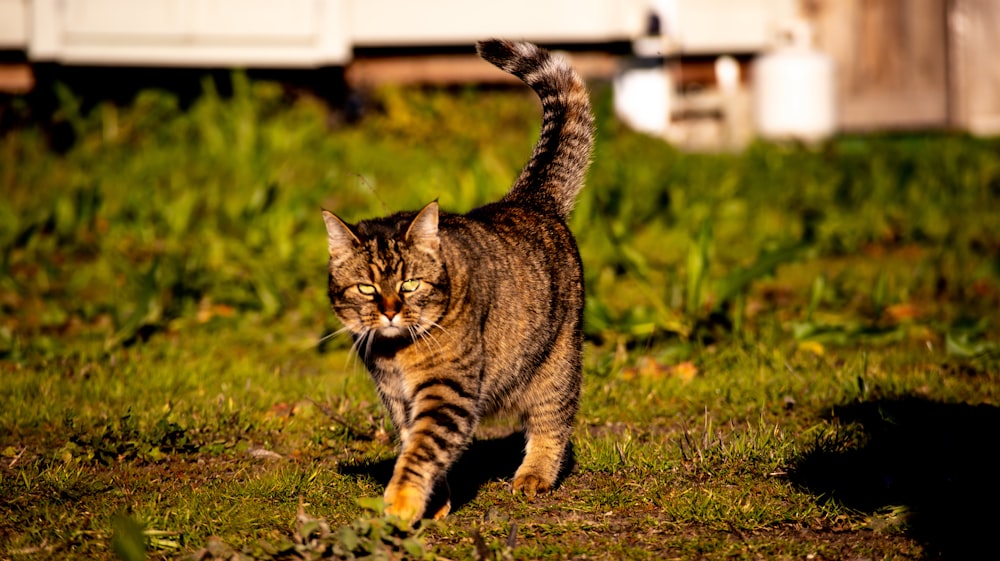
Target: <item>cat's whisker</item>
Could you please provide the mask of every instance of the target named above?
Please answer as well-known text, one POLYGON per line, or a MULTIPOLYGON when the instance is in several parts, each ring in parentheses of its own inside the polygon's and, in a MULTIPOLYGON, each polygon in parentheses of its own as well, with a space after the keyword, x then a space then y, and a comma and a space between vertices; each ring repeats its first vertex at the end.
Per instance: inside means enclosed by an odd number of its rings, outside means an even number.
POLYGON ((368 358, 371 354, 372 345, 375 338, 374 334, 375 330, 370 328, 366 333, 367 339, 365 352, 363 358, 366 364, 368 363, 368 358))
MULTIPOLYGON (((422 328, 422 332, 421 336, 429 338, 436 343, 440 350, 442 348, 442 344, 438 338, 435 335, 431 329, 426 328, 422 328)), ((429 320, 427 322, 431 328, 436 328, 440 330, 442 334, 450 337, 450 333, 444 327, 437 323, 429 320)))
POLYGON ((352 344, 349 361, 350 362, 349 366, 352 370, 355 368, 359 359, 363 361, 365 356, 370 349, 370 341, 373 332, 374 331, 368 328, 364 328, 357 336, 352 344), (363 354, 362 348, 366 348, 363 354))
MULTIPOLYGON (((443 333, 448 334, 448 331, 442 326, 436 322, 429 320, 424 320, 432 327, 434 327, 440 329, 443 333)), ((425 330, 428 331, 429 333, 429 330, 425 330)))
POLYGON ((346 332, 348 332, 351 330, 345 326, 321 337, 314 345, 310 345, 311 348, 313 346, 318 347, 327 341, 332 339, 346 332))
POLYGON ((406 327, 409 338, 414 342, 414 344, 424 343, 425 349, 426 347, 428 351, 432 351, 427 344, 423 342, 421 336, 414 325, 407 325, 406 327))
POLYGON ((444 347, 438 339, 430 332, 420 326, 416 326, 415 330, 417 333, 416 337, 423 341, 429 352, 438 351, 442 351, 444 347), (430 344, 432 341, 436 347, 436 349, 432 348, 430 344))
POLYGON ((353 370, 356 366, 356 362, 358 357, 358 345, 361 335, 359 335, 354 337, 346 360, 347 364, 346 365, 349 370, 353 370))
MULTIPOLYGON (((438 351, 442 350, 443 346, 439 340, 428 330, 421 328, 421 331, 419 335, 419 339, 428 339, 434 343, 437 347, 438 351)), ((429 343, 427 343, 428 350, 434 350, 430 348, 429 343)))

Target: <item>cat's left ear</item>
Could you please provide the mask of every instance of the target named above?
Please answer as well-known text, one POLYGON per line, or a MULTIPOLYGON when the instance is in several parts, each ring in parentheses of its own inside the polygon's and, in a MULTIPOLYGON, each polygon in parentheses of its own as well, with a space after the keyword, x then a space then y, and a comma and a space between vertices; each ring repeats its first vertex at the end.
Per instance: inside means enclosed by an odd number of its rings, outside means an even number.
POLYGON ((428 204, 415 216, 406 233, 406 241, 418 246, 434 251, 438 250, 440 246, 440 239, 438 233, 438 224, 439 210, 437 201, 433 201, 428 204))
POLYGON ((359 241, 348 225, 335 215, 327 210, 323 210, 322 213, 328 235, 329 253, 331 257, 341 256, 355 248, 359 241))

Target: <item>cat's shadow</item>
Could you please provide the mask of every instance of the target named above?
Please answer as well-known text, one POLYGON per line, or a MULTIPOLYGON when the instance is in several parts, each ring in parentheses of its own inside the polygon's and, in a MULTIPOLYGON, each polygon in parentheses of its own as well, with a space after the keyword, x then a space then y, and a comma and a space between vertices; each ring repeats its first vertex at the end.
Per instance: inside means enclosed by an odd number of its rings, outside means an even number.
MULTIPOLYGON (((523 460, 526 441, 523 432, 514 432, 505 436, 490 438, 476 438, 449 471, 448 478, 451 494, 451 512, 455 512, 474 499, 482 487, 491 481, 510 481, 523 460)), ((338 470, 342 474, 359 477, 369 477, 384 487, 391 479, 396 457, 386 460, 341 464, 338 470)), ((558 486, 575 465, 575 459, 571 443, 555 486, 558 486)), ((432 507, 435 501, 432 497, 432 507)))
POLYGON ((996 466, 996 435, 1000 433, 1000 407, 987 403, 974 404, 933 400, 921 395, 904 395, 899 397, 849 402, 832 407, 828 415, 840 432, 834 436, 818 439, 791 462, 789 477, 792 483, 817 496, 820 502, 835 502, 872 517, 873 524, 900 524, 900 528, 923 544, 926 558, 971 559, 997 558, 996 533, 996 506, 1000 501, 1000 480, 996 466))

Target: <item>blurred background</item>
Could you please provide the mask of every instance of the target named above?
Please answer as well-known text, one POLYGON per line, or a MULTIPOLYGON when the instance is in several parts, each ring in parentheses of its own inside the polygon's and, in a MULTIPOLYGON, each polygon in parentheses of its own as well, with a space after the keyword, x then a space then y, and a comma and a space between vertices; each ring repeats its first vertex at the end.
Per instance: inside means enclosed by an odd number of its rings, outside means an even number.
POLYGON ((246 314, 290 319, 311 333, 336 331, 323 290, 325 251, 318 208, 332 209, 350 222, 440 200, 443 208, 459 213, 502 196, 529 154, 540 124, 535 94, 475 56, 474 41, 491 36, 534 41, 565 55, 590 83, 598 133, 593 165, 571 221, 587 266, 588 334, 596 341, 643 341, 651 336, 689 341, 754 331, 756 317, 803 341, 833 333, 845 341, 868 337, 873 326, 902 338, 916 317, 938 337, 969 322, 988 338, 981 316, 999 298, 1000 122, 999 2, 991 0, 508 0, 502 3, 447 0, 0 0, 0 153, 0 356, 59 346, 68 335, 83 333, 109 348, 142 340, 149 334, 246 314), (818 321, 815 314, 826 305, 839 316, 818 321))
POLYGON ((910 129, 952 129, 990 136, 1000 131, 1000 64, 993 55, 1000 46, 1000 4, 992 0, 514 0, 502 2, 351 0, 0 0, 0 91, 27 93, 57 70, 90 69, 84 76, 110 76, 92 70, 118 68, 109 81, 126 80, 130 70, 194 68, 311 69, 341 76, 351 89, 387 83, 454 84, 500 82, 509 77, 475 60, 471 45, 483 37, 506 37, 534 41, 567 52, 586 78, 613 82, 615 114, 632 127, 693 149, 740 148, 752 137, 820 140, 838 132, 910 129))

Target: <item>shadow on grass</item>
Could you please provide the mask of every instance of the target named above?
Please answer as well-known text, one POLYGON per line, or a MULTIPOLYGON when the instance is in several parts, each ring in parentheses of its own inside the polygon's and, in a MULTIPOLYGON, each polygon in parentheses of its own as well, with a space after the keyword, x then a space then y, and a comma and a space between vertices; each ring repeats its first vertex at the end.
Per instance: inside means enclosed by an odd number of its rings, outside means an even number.
MULTIPOLYGON (((451 492, 451 511, 455 512, 474 499, 482 487, 492 481, 512 480, 514 474, 524 458, 525 438, 523 433, 516 432, 500 438, 476 439, 448 472, 448 481, 451 492)), ((338 471, 346 475, 370 477, 383 486, 387 485, 391 478, 396 458, 381 461, 342 465, 338 471)), ((568 459, 564 464, 556 485, 558 486, 575 465, 575 457, 571 444, 567 454, 568 459)), ((432 498, 429 512, 434 510, 435 498, 432 498)))
POLYGON ((889 507, 902 507, 907 514, 906 529, 911 536, 923 544, 928 558, 957 559, 985 558, 997 554, 996 524, 1000 519, 1000 471, 997 458, 1000 439, 1000 407, 936 402, 916 397, 884 399, 838 406, 829 415, 845 426, 859 428, 856 433, 844 428, 837 436, 818 439, 793 465, 792 480, 801 487, 821 497, 867 513, 874 513, 889 507))

